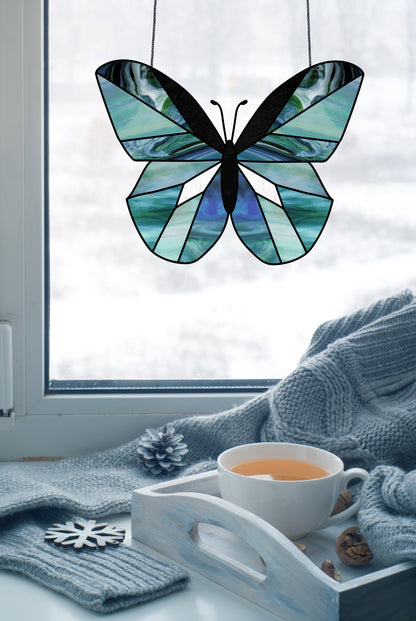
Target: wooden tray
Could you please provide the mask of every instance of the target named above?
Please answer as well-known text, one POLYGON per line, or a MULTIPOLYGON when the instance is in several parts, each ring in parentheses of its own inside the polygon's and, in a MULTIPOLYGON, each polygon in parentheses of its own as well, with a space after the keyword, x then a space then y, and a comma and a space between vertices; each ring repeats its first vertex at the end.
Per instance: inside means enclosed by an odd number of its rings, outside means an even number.
POLYGON ((335 539, 346 526, 354 523, 353 519, 314 533, 302 539, 307 551, 302 553, 296 545, 268 523, 250 512, 220 498, 216 470, 142 488, 133 492, 132 515, 132 537, 266 609, 289 621, 414 621, 416 617, 416 563, 410 561, 385 568, 374 561, 362 568, 348 567, 339 561, 334 548, 335 539), (331 559, 341 573, 342 583, 336 582, 321 571, 320 566, 324 559, 331 559))

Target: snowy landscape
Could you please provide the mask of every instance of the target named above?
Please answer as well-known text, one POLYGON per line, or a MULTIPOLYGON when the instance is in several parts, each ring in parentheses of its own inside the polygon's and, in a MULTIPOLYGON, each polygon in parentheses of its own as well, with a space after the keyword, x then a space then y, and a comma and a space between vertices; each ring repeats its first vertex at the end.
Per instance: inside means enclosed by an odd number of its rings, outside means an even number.
MULTIPOLYGON (((315 166, 334 203, 327 225, 315 247, 306 257, 285 266, 269 266, 260 262, 241 244, 231 225, 208 254, 193 265, 175 265, 159 259, 146 248, 132 224, 125 201, 138 178, 143 165, 128 159, 112 129, 93 75, 97 67, 110 59, 127 58, 149 63, 153 4, 151 0, 85 0, 81 2, 50 0, 50 260, 51 268, 50 351, 51 379, 219 379, 280 378, 294 368, 318 324, 408 287, 415 289, 416 224, 415 193, 416 126, 414 61, 415 57, 416 21, 413 0, 348 0, 311 0, 312 62, 340 59, 356 63, 365 71, 363 86, 343 141, 330 161, 315 166)), ((224 105, 228 127, 237 103, 246 97, 250 103, 241 110, 236 133, 240 132, 262 100, 277 86, 308 65, 304 0, 174 0, 159 0, 154 65, 180 83, 195 96, 220 130, 219 110, 208 103, 212 97, 224 105)))

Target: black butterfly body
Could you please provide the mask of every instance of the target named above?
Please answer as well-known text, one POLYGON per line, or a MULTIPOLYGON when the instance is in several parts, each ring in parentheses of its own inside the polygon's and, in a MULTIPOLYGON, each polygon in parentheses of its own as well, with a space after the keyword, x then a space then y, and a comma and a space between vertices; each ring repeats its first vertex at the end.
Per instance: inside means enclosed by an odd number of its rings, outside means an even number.
POLYGON ((227 140, 222 151, 221 170, 221 192, 224 208, 227 214, 231 214, 235 207, 238 191, 238 160, 235 146, 232 140, 227 140))
POLYGON ((283 264, 304 256, 315 244, 328 218, 332 202, 311 163, 326 161, 336 149, 345 131, 363 79, 363 71, 353 64, 341 61, 321 63, 305 69, 274 90, 259 107, 236 141, 222 137, 199 104, 183 87, 157 69, 136 61, 120 60, 107 63, 96 71, 97 80, 115 131, 123 147, 134 160, 149 162, 127 200, 131 216, 142 239, 152 252, 161 258, 178 263, 189 263, 199 260, 219 239, 229 218, 242 242, 258 259, 268 264, 283 264))

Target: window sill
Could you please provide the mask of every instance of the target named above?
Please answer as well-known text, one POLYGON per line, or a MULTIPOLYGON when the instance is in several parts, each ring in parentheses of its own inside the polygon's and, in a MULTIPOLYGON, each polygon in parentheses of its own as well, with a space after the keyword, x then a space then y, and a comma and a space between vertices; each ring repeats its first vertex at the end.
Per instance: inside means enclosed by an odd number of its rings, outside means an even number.
POLYGON ((202 396, 191 393, 187 395, 152 395, 142 397, 140 402, 141 412, 137 411, 138 399, 128 394, 95 396, 87 395, 50 395, 39 400, 26 415, 16 414, 13 421, 0 421, 0 461, 4 461, 43 457, 54 458, 74 456, 97 450, 102 450, 119 445, 141 435, 148 428, 156 428, 170 421, 196 414, 207 414, 223 412, 247 401, 258 394, 245 392, 228 395, 214 394, 202 396))
POLYGON ((165 414, 68 414, 54 415, 50 414, 38 415, 16 416, 14 423, 0 427, 0 461, 28 460, 46 458, 58 458, 74 456, 98 450, 104 450, 127 442, 142 434, 148 427, 158 427, 168 421, 178 419, 179 414, 169 415, 165 414))

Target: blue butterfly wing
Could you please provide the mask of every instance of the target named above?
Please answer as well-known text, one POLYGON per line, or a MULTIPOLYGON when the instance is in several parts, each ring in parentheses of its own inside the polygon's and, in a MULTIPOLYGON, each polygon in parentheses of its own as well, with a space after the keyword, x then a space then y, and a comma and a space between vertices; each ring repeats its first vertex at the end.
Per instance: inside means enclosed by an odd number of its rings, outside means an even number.
POLYGON ((183 87, 161 72, 143 63, 129 60, 117 60, 106 63, 97 69, 96 78, 115 132, 123 147, 134 160, 145 161, 171 160, 176 161, 218 161, 224 142, 206 114, 196 101, 183 87))
POLYGON ((228 217, 222 205, 219 168, 224 142, 206 114, 196 101, 185 89, 161 72, 145 64, 127 60, 119 60, 103 64, 96 72, 97 81, 115 132, 123 147, 134 160, 149 161, 127 201, 130 213, 137 230, 147 247, 157 256, 176 263, 191 263, 197 261, 212 247, 222 234, 228 217))
POLYGON ((363 71, 352 63, 332 61, 315 65, 301 72, 273 91, 254 114, 236 142, 237 157, 239 162, 239 195, 232 216, 232 222, 239 237, 252 253, 265 263, 272 264, 286 263, 299 259, 310 251, 318 239, 327 221, 333 201, 324 188, 317 173, 309 162, 319 162, 327 160, 336 149, 343 136, 357 98, 363 78, 363 71))
POLYGON ((228 216, 224 209, 221 196, 220 162, 194 161, 196 162, 151 162, 147 165, 127 201, 131 216, 138 232, 149 249, 157 256, 174 263, 192 263, 200 259, 219 239, 226 225, 228 216))
POLYGON ((360 89, 364 74, 360 68, 350 63, 341 61, 330 61, 315 65, 299 73, 273 91, 259 107, 236 142, 236 149, 239 161, 278 162, 317 162, 326 161, 336 149, 343 136, 351 115, 360 89))
POLYGON ((327 193, 318 176, 310 164, 283 162, 278 165, 267 162, 246 162, 239 165, 239 191, 235 208, 231 215, 232 222, 238 236, 245 246, 261 261, 268 264, 281 264, 291 262, 302 257, 313 247, 321 233, 329 215, 332 204, 332 200, 327 193))

